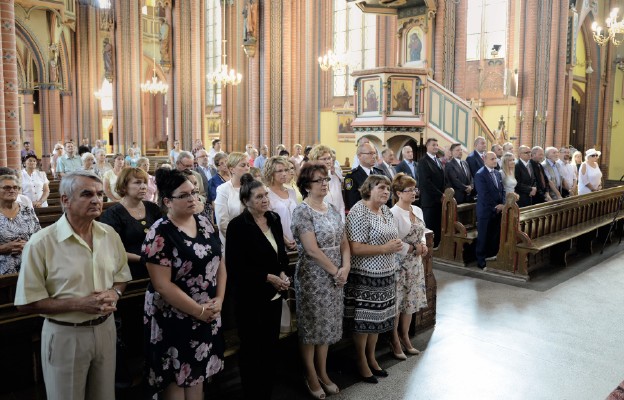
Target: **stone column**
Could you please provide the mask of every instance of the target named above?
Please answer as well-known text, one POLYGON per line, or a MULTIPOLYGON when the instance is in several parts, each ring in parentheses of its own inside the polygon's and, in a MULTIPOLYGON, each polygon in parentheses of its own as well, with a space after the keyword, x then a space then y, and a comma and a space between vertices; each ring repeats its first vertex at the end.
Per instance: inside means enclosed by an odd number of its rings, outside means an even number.
POLYGON ((22 106, 24 118, 24 126, 22 127, 23 137, 23 141, 29 141, 34 144, 34 129, 33 120, 34 110, 33 95, 34 91, 31 89, 28 90, 20 90, 20 94, 22 94, 22 100, 23 98, 22 106))
POLYGON ((140 143, 140 138, 142 126, 141 105, 142 99, 140 87, 141 81, 142 43, 141 12, 142 0, 137 0, 115 1, 115 18, 116 22, 115 41, 116 68, 115 87, 116 91, 115 104, 116 118, 115 122, 117 151, 124 151, 128 149, 133 141, 140 143))
MULTIPOLYGON (((5 127, 5 118, 4 95, 4 91, 3 88, 0 92, 0 165, 7 165, 7 139, 5 127)), ((3 65, 3 61, 2 63, 4 53, 3 48, 4 36, 12 34, 1 27, 0 29, 0 82, 4 82, 3 65)), ((2 25, 3 20, 2 17, 2 9, 0 9, 0 28, 2 25)))
MULTIPOLYGON (((0 110, 2 113, 0 119, 4 118, 4 130, 0 132, 0 137, 4 132, 6 153, 0 155, 0 161, 13 168, 19 169, 21 164, 20 155, 21 144, 19 128, 19 106, 18 91, 17 58, 15 26, 14 0, 3 0, 0 4, 0 24, 2 47, 2 78, 4 97, 1 101, 4 109, 0 110)), ((0 147, 3 147, 1 142, 0 147)))

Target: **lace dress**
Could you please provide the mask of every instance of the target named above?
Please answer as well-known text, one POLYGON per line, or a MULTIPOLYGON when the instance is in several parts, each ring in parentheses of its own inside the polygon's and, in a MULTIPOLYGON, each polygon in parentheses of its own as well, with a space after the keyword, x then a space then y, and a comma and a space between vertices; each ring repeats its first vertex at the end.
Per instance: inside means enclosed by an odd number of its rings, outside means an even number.
POLYGON ((343 289, 335 285, 332 276, 328 273, 307 254, 301 242, 300 237, 303 233, 311 232, 315 235, 319 249, 337 266, 341 265, 340 244, 345 230, 340 215, 332 205, 328 205, 328 210, 323 213, 312 209, 307 203, 303 202, 293 211, 292 230, 297 245, 299 256, 294 279, 294 286, 296 291, 298 332, 301 342, 307 344, 332 344, 337 342, 342 338, 343 300, 343 289))

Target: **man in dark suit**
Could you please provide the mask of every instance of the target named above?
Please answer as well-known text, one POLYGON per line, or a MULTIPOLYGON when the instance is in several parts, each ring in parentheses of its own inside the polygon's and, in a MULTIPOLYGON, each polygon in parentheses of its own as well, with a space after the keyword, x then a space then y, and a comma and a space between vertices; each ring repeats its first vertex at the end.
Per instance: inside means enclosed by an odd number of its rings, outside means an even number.
POLYGON ((495 153, 497 157, 497 165, 495 169, 499 170, 500 171, 502 163, 502 157, 504 153, 503 151, 503 147, 499 144, 495 144, 491 146, 491 151, 495 153))
POLYGON ((484 137, 479 136, 475 139, 474 144, 474 149, 472 153, 466 158, 466 161, 469 166, 471 174, 473 178, 479 169, 484 166, 484 158, 485 156, 487 143, 484 137))
POLYGON ((202 179, 204 186, 204 188, 208 188, 208 182, 216 173, 216 171, 209 167, 209 159, 207 151, 203 149, 199 149, 196 154, 196 159, 197 165, 194 171, 198 172, 202 179))
POLYGON ((462 154, 462 150, 460 142, 450 145, 451 158, 447 162, 445 168, 445 178, 447 186, 453 188, 455 192, 454 197, 458 204, 474 201, 473 190, 473 183, 468 164, 465 161, 461 160, 462 154))
POLYGON ((517 181, 515 192, 519 195, 519 199, 517 203, 519 207, 525 207, 533 204, 534 197, 537 193, 537 189, 534 175, 530 161, 531 157, 531 149, 526 146, 519 146, 518 153, 519 158, 516 162, 514 174, 517 181))
POLYGON ((371 143, 362 143, 357 150, 357 156, 359 161, 359 165, 348 173, 345 177, 344 183, 345 197, 345 208, 348 210, 360 200, 361 200, 361 196, 359 189, 369 175, 374 174, 383 175, 383 172, 375 166, 376 162, 377 151, 371 143))
POLYGON ((552 201, 549 192, 548 178, 547 177, 542 164, 545 158, 543 149, 539 146, 536 146, 531 149, 531 158, 530 163, 534 173, 537 190, 533 204, 543 203, 547 201, 552 201))
POLYGON ((426 226, 434 232, 434 248, 439 246, 441 235, 441 222, 443 193, 445 189, 445 180, 443 167, 440 161, 437 157, 438 150, 438 144, 437 139, 429 138, 426 143, 427 153, 419 160, 418 175, 417 181, 420 193, 421 206, 426 226))
POLYGON ((414 162, 413 149, 409 146, 404 146, 402 150, 402 156, 403 160, 395 167, 396 173, 400 173, 402 172, 416 180, 418 176, 418 163, 414 162))
POLYGON ((487 152, 485 158, 485 165, 475 175, 474 182, 479 194, 477 198, 477 203, 476 207, 478 236, 477 237, 476 255, 478 267, 482 269, 486 267, 486 259, 495 255, 498 250, 500 235, 501 215, 504 205, 504 195, 505 197, 501 174, 495 168, 497 164, 497 158, 495 152, 487 152))

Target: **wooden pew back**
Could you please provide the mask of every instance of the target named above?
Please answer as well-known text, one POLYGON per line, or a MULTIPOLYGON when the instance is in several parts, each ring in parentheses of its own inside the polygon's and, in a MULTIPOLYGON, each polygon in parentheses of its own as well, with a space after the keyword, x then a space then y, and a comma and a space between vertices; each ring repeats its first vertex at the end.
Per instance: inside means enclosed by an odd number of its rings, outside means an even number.
POLYGON ((448 187, 445 191, 442 206, 441 237, 439 248, 435 252, 434 257, 465 266, 472 258, 471 250, 465 248, 469 247, 476 237, 476 207, 475 203, 467 203, 458 205, 454 197, 454 189, 448 187))

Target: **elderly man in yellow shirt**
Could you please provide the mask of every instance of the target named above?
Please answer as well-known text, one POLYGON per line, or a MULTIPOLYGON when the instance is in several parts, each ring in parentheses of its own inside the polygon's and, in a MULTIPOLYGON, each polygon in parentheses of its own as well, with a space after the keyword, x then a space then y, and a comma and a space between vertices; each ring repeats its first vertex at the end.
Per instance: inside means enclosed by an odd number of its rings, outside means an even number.
POLYGON ((42 365, 48 400, 87 399, 115 399, 114 386, 116 351, 116 333, 114 321, 111 315, 131 276, 124 247, 117 233, 107 225, 94 221, 101 213, 104 193, 101 179, 88 171, 75 171, 63 176, 59 189, 65 213, 57 222, 33 235, 24 248, 14 305, 22 312, 42 315, 45 319, 42 330, 41 341, 42 365))

